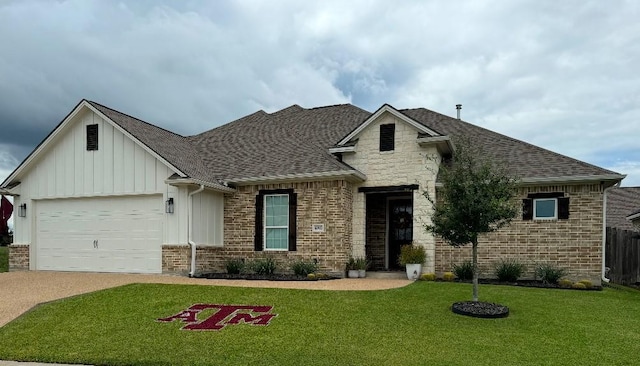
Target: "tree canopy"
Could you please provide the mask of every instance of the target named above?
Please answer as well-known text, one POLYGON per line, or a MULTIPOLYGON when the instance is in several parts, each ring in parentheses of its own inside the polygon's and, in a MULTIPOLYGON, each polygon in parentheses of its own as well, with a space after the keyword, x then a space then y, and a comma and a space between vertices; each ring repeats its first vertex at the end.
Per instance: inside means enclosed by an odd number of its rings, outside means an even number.
POLYGON ((456 148, 452 158, 442 161, 438 174, 438 181, 443 184, 436 189, 436 197, 431 196, 428 191, 424 192, 425 197, 432 203, 434 210, 430 225, 426 225, 427 230, 439 236, 449 244, 458 247, 471 243, 473 247, 474 289, 474 301, 477 301, 477 282, 478 278, 477 263, 477 248, 479 235, 495 231, 509 224, 518 212, 516 183, 517 179, 505 166, 493 160, 477 147, 472 145, 468 139, 459 139, 455 141, 456 148))

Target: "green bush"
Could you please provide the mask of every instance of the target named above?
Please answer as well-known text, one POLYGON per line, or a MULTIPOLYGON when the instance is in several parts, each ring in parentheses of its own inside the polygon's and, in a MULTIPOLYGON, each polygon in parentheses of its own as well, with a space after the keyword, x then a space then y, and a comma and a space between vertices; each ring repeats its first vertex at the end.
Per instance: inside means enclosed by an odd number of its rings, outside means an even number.
POLYGON ((426 260, 426 253, 424 247, 417 245, 408 244, 401 246, 401 250, 399 258, 399 264, 403 266, 407 264, 423 264, 426 260))
POLYGON ((239 258, 233 258, 235 259, 230 259, 225 263, 226 271, 229 274, 239 274, 244 270, 245 264, 243 260, 239 258))
POLYGON ((555 266, 555 265, 547 263, 538 264, 535 270, 535 279, 541 279, 544 283, 551 284, 558 284, 558 282, 567 272, 563 269, 555 266))
POLYGON ((558 285, 563 288, 571 288, 573 284, 574 283, 570 280, 566 279, 562 279, 558 281, 558 285))
POLYGON ((436 275, 433 273, 426 273, 421 275, 420 280, 427 281, 435 281, 436 279, 436 275))
POLYGON ((576 282, 578 283, 574 283, 571 287, 574 289, 587 289, 587 288, 584 283, 580 282, 576 282))
POLYGON ((260 275, 269 275, 274 274, 277 266, 276 261, 272 258, 267 257, 263 258, 257 258, 253 260, 250 264, 250 268, 253 273, 260 275))
POLYGON ((355 259, 355 261, 356 269, 361 270, 366 270, 370 266, 370 262, 365 258, 363 257, 359 257, 355 259))
POLYGON ((518 280, 522 275, 526 268, 525 265, 516 259, 502 259, 495 265, 495 274, 499 281, 508 282, 514 282, 518 280))
POLYGON ((349 259, 347 263, 346 264, 346 269, 347 271, 352 270, 357 270, 357 263, 355 258, 353 257, 349 257, 349 259))
POLYGON ((449 282, 453 281, 455 278, 455 274, 452 272, 447 272, 443 273, 443 280, 449 282))
POLYGON ((291 268, 295 275, 303 277, 315 273, 318 269, 318 264, 314 261, 296 260, 291 264, 291 268))
POLYGON ((453 264, 453 272, 459 280, 471 280, 473 277, 473 265, 471 261, 469 260, 465 260, 467 261, 464 261, 460 264, 453 264))
POLYGON ((584 279, 577 282, 580 283, 584 285, 585 287, 585 288, 589 289, 593 287, 593 283, 590 280, 584 279))

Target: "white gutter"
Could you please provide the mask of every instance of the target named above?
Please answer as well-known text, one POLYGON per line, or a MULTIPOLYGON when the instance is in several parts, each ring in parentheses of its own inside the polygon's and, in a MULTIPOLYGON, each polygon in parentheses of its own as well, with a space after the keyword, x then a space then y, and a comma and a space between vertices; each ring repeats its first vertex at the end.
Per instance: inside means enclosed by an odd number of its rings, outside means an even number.
POLYGON ((192 200, 194 195, 204 191, 205 187, 202 183, 198 189, 188 194, 188 210, 187 214, 188 226, 188 243, 191 247, 191 269, 189 273, 189 277, 193 277, 195 275, 196 265, 196 248, 197 244, 192 240, 193 223, 192 222, 192 209, 193 205, 192 200))
POLYGON ((626 175, 616 174, 606 174, 604 175, 597 175, 575 176, 542 177, 524 178, 520 180, 520 184, 540 184, 563 183, 575 183, 598 182, 606 180, 615 180, 619 181, 626 177, 626 175))
POLYGON ((601 276, 601 280, 607 283, 611 280, 605 277, 606 271, 606 267, 605 263, 606 259, 606 229, 607 221, 606 223, 607 205, 607 194, 608 190, 618 185, 619 183, 613 186, 605 188, 603 192, 603 224, 602 247, 602 253, 601 276))

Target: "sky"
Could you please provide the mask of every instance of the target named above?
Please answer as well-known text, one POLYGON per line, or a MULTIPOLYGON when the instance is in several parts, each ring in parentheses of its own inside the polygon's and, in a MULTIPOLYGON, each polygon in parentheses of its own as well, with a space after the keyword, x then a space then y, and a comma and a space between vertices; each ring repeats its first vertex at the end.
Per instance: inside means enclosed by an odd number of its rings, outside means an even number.
POLYGON ((70 1, 0 0, 0 181, 4 180, 22 161, 84 97, 183 135, 196 134, 262 109, 269 113, 294 104, 307 108, 348 102, 373 112, 386 102, 397 108, 423 107, 454 117, 456 104, 461 103, 463 120, 625 175, 622 185, 640 187, 640 1, 527 1, 523 0, 417 1, 193 1, 70 1))

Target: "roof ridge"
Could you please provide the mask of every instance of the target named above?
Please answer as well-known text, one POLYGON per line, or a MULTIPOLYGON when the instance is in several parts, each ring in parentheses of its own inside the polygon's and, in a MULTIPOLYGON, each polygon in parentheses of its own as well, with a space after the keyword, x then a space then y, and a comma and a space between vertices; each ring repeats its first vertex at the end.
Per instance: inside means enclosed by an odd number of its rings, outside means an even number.
POLYGON ((147 122, 141 119, 128 114, 106 106, 97 102, 85 99, 88 103, 92 104, 92 105, 101 107, 130 118, 147 125, 164 131, 171 134, 178 136, 182 138, 186 137, 177 133, 156 125, 149 122, 147 122))
POLYGON ((215 127, 197 134, 193 135, 186 136, 187 139, 190 140, 217 130, 222 128, 226 128, 241 121, 252 118, 258 115, 263 115, 270 118, 271 114, 270 114, 261 109, 248 115, 243 116, 234 120, 215 127))

